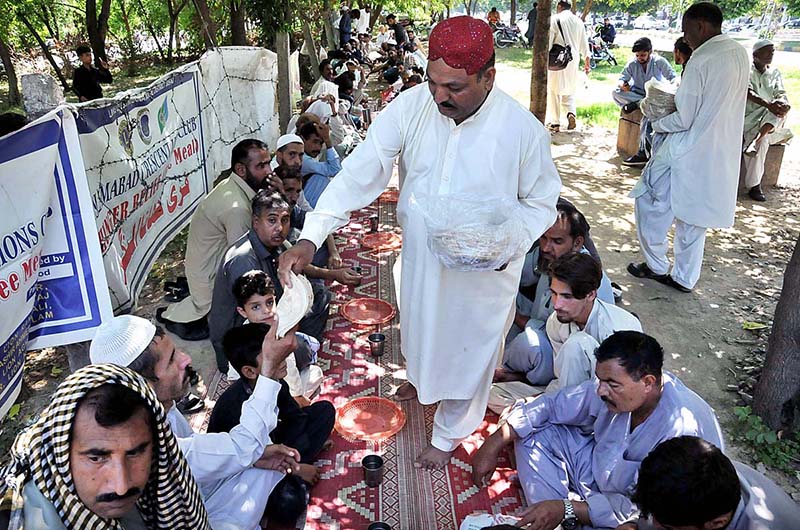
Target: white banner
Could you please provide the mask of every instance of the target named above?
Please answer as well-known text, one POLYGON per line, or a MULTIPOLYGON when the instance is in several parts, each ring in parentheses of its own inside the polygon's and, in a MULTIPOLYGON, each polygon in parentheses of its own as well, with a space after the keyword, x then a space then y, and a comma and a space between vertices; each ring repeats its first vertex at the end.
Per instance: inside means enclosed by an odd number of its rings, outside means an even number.
POLYGON ((0 306, 2 310, 0 321, 0 417, 4 416, 19 392, 24 358, 26 350, 90 340, 100 322, 112 315, 92 208, 79 146, 75 120, 67 109, 46 115, 19 132, 0 139, 0 274, 0 306))
POLYGON ((241 139, 255 137, 274 147, 278 134, 275 98, 276 54, 261 48, 235 47, 209 52, 200 60, 169 73, 145 88, 77 107, 80 140, 114 310, 128 309, 134 306, 152 265, 168 242, 190 221, 192 213, 223 170, 229 168, 231 148, 241 139))

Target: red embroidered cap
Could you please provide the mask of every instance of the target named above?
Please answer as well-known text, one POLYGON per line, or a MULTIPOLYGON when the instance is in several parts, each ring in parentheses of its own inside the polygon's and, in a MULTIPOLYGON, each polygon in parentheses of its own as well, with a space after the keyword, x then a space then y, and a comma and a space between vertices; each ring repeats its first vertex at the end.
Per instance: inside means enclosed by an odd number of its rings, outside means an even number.
POLYGON ((441 58, 450 68, 463 69, 470 75, 477 73, 488 61, 494 52, 493 32, 487 22, 468 16, 459 16, 444 20, 435 26, 429 37, 429 60, 434 61, 441 58))

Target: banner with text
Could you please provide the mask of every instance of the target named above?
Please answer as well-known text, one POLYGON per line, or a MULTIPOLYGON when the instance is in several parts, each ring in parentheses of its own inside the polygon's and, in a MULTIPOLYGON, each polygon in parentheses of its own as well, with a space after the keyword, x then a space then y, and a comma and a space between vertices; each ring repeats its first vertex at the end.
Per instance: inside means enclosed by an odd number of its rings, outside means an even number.
POLYGON ((0 139, 0 229, 0 306, 2 310, 0 321, 0 417, 4 416, 19 392, 24 358, 26 350, 90 340, 97 326, 112 315, 95 223, 79 145, 75 119, 67 109, 43 117, 22 130, 0 139))
POLYGON ((208 52, 201 60, 168 73, 147 87, 77 107, 80 140, 113 307, 118 311, 133 307, 153 264, 168 242, 189 223, 193 212, 219 175, 230 165, 230 149, 245 137, 259 138, 272 146, 277 138, 277 118, 275 114, 275 83, 277 64, 274 53, 260 48, 234 47, 208 52))

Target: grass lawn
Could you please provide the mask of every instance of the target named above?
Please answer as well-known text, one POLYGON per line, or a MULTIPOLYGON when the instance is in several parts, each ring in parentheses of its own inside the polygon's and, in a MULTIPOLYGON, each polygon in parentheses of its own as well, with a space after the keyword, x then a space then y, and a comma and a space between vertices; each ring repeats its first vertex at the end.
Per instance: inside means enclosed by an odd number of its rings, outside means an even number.
POLYGON ((780 68, 783 79, 785 88, 788 94, 789 102, 794 107, 787 116, 786 126, 790 128, 796 136, 800 135, 800 69, 788 68, 780 68))

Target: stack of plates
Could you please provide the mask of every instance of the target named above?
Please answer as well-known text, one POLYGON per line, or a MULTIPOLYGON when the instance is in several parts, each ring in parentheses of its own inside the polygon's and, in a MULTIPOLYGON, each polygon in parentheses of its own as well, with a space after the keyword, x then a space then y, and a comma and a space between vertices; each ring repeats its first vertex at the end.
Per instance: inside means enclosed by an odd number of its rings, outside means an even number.
POLYGON ((277 338, 283 338, 289 330, 300 322, 305 315, 311 310, 314 298, 312 286, 306 277, 302 275, 296 275, 290 270, 291 288, 285 288, 276 308, 276 312, 278 317, 278 325, 277 338))

